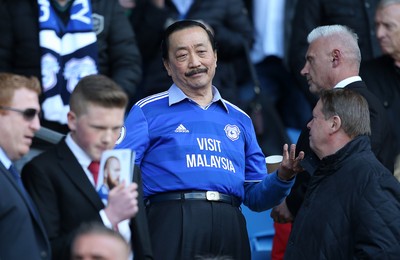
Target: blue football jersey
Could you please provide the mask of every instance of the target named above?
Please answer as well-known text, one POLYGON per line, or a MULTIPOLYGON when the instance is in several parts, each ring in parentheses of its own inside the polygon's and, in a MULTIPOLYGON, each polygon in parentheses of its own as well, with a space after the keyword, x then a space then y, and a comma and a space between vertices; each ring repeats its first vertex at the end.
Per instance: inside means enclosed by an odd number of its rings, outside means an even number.
POLYGON ((116 148, 129 148, 136 151, 136 164, 140 165, 143 181, 144 197, 159 193, 181 190, 214 190, 244 199, 244 182, 258 182, 266 177, 265 157, 258 145, 253 125, 249 116, 236 106, 220 98, 219 93, 214 93, 214 101, 206 108, 201 107, 185 96, 174 84, 169 91, 150 96, 141 100, 134 105, 125 121, 125 135, 116 148))

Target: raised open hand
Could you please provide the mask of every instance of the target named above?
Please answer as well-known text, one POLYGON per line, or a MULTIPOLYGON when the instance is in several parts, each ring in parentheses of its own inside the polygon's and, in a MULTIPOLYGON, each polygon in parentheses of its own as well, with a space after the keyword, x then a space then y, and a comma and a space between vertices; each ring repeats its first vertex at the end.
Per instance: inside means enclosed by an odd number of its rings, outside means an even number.
POLYGON ((278 175, 280 179, 287 180, 293 178, 297 173, 303 171, 303 169, 300 164, 301 161, 304 157, 304 153, 302 150, 296 158, 295 152, 296 154, 296 145, 294 144, 293 143, 290 147, 290 151, 288 151, 288 144, 284 144, 283 149, 283 159, 281 164, 278 170, 278 175))

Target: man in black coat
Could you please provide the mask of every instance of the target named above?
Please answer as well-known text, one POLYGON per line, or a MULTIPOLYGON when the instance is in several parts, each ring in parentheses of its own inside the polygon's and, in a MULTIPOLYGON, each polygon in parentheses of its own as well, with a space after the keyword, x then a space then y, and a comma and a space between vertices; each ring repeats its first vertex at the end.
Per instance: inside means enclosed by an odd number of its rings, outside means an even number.
POLYGON ((398 15, 400 11, 400 0, 382 0, 378 5, 375 18, 376 24, 376 35, 381 46, 382 52, 385 54, 379 57, 362 63, 361 65, 360 74, 367 84, 370 91, 375 94, 383 105, 388 116, 395 138, 395 152, 397 156, 396 165, 394 174, 400 182, 400 123, 399 119, 400 103, 400 44, 400 19, 398 15))
POLYGON ((368 136, 371 132, 369 111, 367 101, 360 94, 347 88, 341 89, 337 88, 332 90, 323 91, 318 102, 313 111, 313 119, 308 123, 309 135, 309 146, 319 160, 318 164, 305 158, 302 164, 311 175, 304 202, 296 217, 286 250, 284 259, 397 259, 400 253, 400 184, 392 175, 376 158, 371 149, 370 142, 368 136))
MULTIPOLYGON (((306 62, 303 69, 301 70, 301 74, 306 77, 309 85, 310 92, 317 95, 323 90, 335 88, 342 88, 351 89, 359 93, 367 100, 370 112, 371 132, 370 138, 372 151, 381 163, 392 172, 394 167, 394 159, 392 135, 387 116, 382 105, 379 101, 367 88, 365 84, 358 75, 361 58, 360 50, 357 43, 357 35, 347 27, 339 25, 332 25, 330 26, 323 26, 315 28, 308 36, 309 47, 306 56, 306 62)), ((283 203, 273 209, 271 215, 276 222, 284 223, 290 221, 292 221, 303 201, 309 179, 311 175, 306 171, 298 174, 295 184, 290 193, 283 203)), ((304 128, 298 140, 297 147, 300 151, 304 151, 307 157, 318 163, 319 160, 309 146, 309 130, 304 128)))

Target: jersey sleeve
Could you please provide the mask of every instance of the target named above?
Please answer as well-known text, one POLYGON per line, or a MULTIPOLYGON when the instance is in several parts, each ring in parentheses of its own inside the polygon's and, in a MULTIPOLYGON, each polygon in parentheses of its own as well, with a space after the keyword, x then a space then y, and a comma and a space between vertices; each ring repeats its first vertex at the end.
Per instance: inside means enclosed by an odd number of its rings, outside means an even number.
POLYGON ((135 105, 131 110, 128 115, 123 126, 122 135, 120 139, 120 143, 116 145, 116 149, 120 149, 127 148, 132 150, 136 152, 136 157, 135 164, 140 165, 146 151, 149 144, 149 137, 148 124, 145 116, 142 110, 139 106, 135 105))

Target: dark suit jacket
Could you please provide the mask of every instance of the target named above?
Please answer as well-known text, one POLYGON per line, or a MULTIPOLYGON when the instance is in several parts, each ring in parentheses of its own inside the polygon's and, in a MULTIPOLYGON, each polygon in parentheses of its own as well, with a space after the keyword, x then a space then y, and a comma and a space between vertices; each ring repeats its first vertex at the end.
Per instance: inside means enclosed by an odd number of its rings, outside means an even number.
MULTIPOLYGON (((84 222, 90 222, 95 221, 102 222, 99 211, 105 207, 99 196, 76 158, 68 147, 63 139, 53 148, 41 154, 25 165, 22 172, 22 178, 28 190, 38 207, 41 216, 44 222, 53 250, 54 259, 60 260, 62 259, 69 260, 71 243, 77 228, 84 222)), ((131 230, 133 235, 137 235, 137 230, 131 230)), ((132 226, 138 225, 134 219, 132 226)), ((138 260, 143 250, 138 252, 138 260)), ((144 226, 146 227, 147 221, 144 226)))
POLYGON ((350 84, 346 86, 346 89, 350 89, 361 94, 365 98, 368 103, 370 115, 371 133, 370 139, 371 143, 371 148, 375 155, 381 163, 393 173, 394 169, 394 165, 395 155, 393 148, 393 135, 391 129, 389 120, 385 110, 382 104, 378 98, 368 89, 364 81, 358 81, 350 84))
MULTIPOLYGON (((388 119, 383 106, 376 96, 369 91, 363 81, 356 81, 346 86, 345 89, 350 89, 362 95, 367 100, 370 112, 371 134, 370 138, 372 151, 381 163, 393 173, 394 167, 394 160, 395 152, 394 154, 392 134, 388 119)), ((296 215, 303 201, 310 175, 306 172, 302 172, 297 175, 295 183, 289 195, 287 196, 286 201, 288 208, 293 215, 296 215)), ((309 145, 309 130, 306 126, 302 131, 298 140, 296 150, 305 152, 306 156, 311 156, 316 164, 318 160, 312 151, 309 145)))
POLYGON ((26 199, 21 192, 17 184, 7 169, 0 163, 0 244, 0 259, 11 259, 15 260, 34 259, 50 259, 50 245, 43 225, 40 219, 36 218, 26 199))

